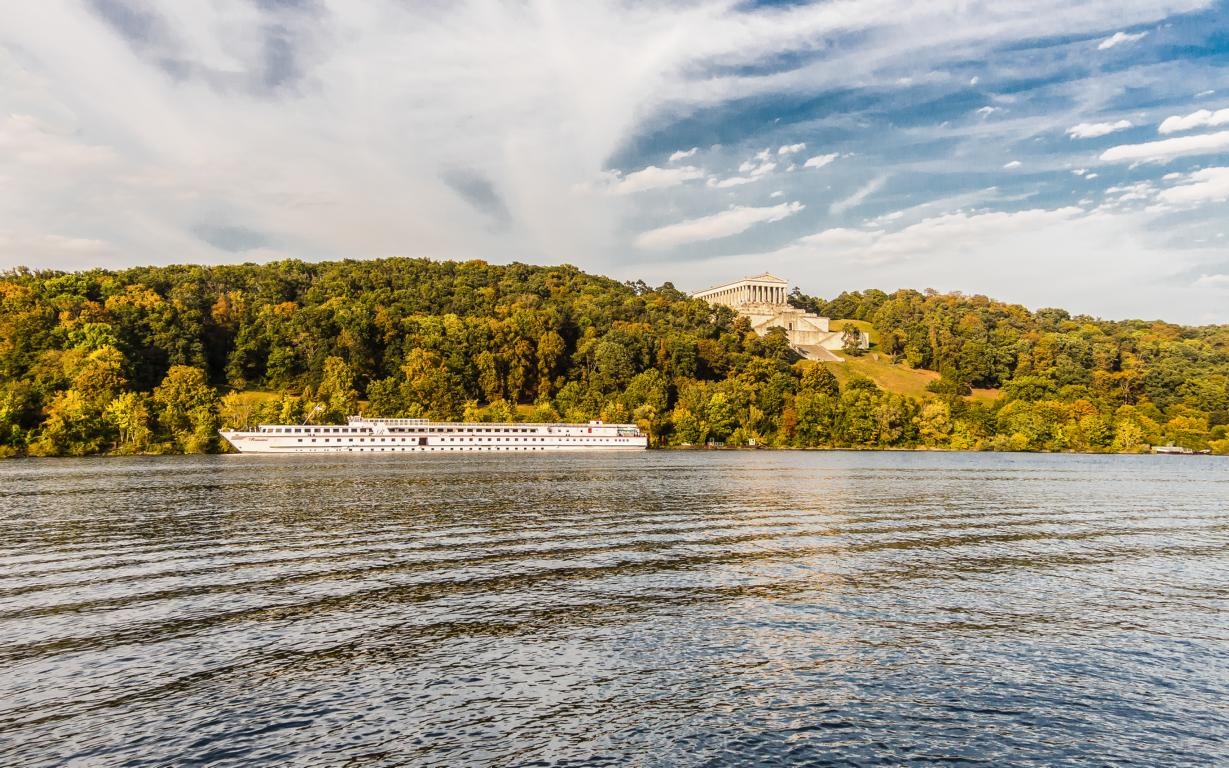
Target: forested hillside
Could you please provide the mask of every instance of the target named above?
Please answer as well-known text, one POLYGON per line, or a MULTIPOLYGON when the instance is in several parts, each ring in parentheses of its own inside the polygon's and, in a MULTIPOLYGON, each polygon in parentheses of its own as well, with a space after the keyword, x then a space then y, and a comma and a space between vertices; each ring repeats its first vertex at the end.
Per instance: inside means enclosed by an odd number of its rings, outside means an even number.
POLYGON ((781 333, 760 339, 728 309, 711 307, 672 288, 620 283, 564 267, 388 260, 199 267, 189 266, 75 273, 16 271, 0 276, 0 451, 5 455, 218 451, 218 426, 335 421, 362 408, 367 415, 483 420, 636 421, 661 445, 721 443, 785 446, 928 447, 1010 450, 1139 450, 1162 442, 1229 452, 1229 327, 1185 327, 1159 322, 1106 322, 1053 310, 1030 311, 978 297, 902 291, 844 294, 828 302, 795 292, 791 301, 830 317, 868 321, 875 329, 877 361, 941 372, 923 398, 882 390, 871 381, 798 360, 781 333), (973 387, 1002 389, 994 401, 965 397, 973 387))

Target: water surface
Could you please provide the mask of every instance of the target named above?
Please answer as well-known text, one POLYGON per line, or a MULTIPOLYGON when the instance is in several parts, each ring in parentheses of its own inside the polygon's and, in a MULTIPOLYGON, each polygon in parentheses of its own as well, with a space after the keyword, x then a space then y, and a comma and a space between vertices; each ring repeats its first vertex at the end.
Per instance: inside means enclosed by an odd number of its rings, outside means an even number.
POLYGON ((652 452, 628 455, 200 457, 0 462, 0 764, 31 766, 447 765, 1008 764, 1214 765, 1229 762, 1229 463, 1220 458, 888 453, 652 452))

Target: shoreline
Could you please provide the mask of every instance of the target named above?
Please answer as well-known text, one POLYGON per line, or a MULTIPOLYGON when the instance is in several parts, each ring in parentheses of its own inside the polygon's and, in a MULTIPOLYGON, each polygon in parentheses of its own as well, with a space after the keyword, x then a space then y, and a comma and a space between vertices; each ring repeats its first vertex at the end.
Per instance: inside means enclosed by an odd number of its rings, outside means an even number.
MULTIPOLYGON (((645 448, 645 452, 800 452, 911 453, 1038 455, 1109 456, 1169 456, 1177 458, 1229 458, 1223 454, 1195 452, 1186 454, 1168 454, 1151 451, 1043 451, 1009 451, 986 449, 958 449, 935 447, 887 447, 827 446, 805 447, 781 446, 666 446, 645 448)), ((231 450, 204 453, 145 452, 141 453, 122 453, 108 452, 78 455, 66 455, 44 456, 23 454, 0 455, 0 462, 11 460, 101 459, 206 456, 243 456, 242 452, 231 450)), ((288 453, 281 454, 258 454, 262 456, 329 456, 347 453, 343 451, 288 453)), ((616 453, 580 449, 568 451, 554 451, 537 455, 616 453)))

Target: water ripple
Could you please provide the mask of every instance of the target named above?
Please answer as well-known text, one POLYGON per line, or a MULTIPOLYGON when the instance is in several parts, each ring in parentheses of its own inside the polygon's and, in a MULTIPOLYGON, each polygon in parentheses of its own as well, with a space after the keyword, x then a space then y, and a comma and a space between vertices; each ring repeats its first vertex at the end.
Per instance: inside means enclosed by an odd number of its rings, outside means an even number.
POLYGON ((1212 458, 833 453, 650 453, 635 456, 447 457, 223 457, 22 461, 0 463, 0 765, 687 765, 1160 764, 1214 765, 1229 762, 1229 462, 1212 458))

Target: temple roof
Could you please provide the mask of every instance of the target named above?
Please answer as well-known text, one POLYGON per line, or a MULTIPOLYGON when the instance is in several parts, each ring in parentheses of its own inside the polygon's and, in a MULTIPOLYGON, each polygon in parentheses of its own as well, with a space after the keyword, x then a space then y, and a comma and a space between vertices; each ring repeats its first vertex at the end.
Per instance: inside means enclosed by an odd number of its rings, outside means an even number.
POLYGON ((692 293, 692 295, 696 295, 708 293, 712 291, 735 286, 747 283, 767 284, 774 284, 782 286, 788 286, 789 282, 771 273, 765 272, 758 275, 745 277, 739 279, 716 285, 692 293))
POLYGON ((743 278, 743 281, 748 282, 770 282, 788 285, 788 281, 785 280, 768 272, 765 272, 755 276, 743 278))

